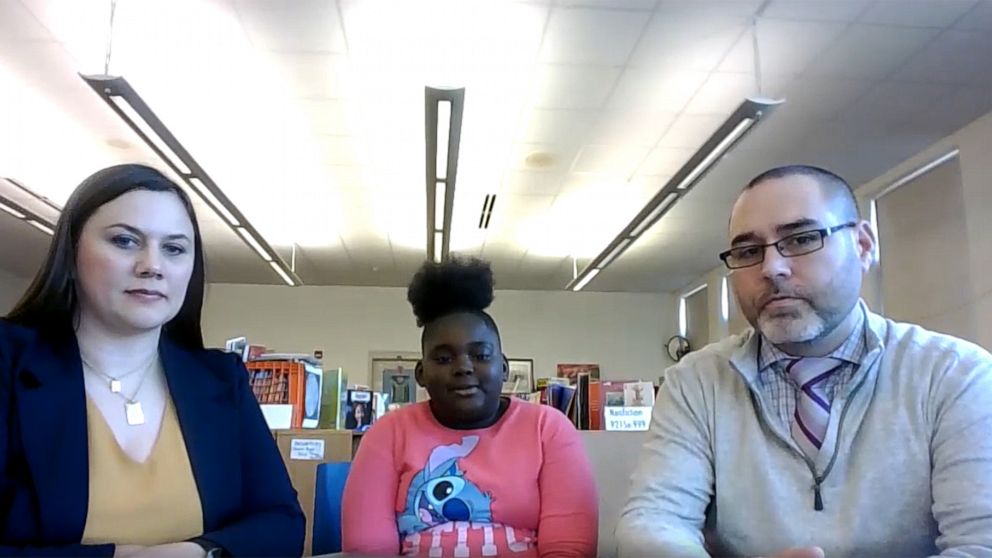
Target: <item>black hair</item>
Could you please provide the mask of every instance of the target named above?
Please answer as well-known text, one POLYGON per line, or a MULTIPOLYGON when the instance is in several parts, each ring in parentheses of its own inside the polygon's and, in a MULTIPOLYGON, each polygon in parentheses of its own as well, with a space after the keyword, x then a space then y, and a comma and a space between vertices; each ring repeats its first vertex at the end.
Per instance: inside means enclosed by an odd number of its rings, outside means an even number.
POLYGON ((412 307, 418 326, 426 328, 441 318, 458 313, 466 313, 478 316, 499 336, 498 328, 490 315, 485 311, 494 300, 494 283, 491 265, 486 261, 476 258, 456 258, 441 263, 425 262, 414 276, 408 288, 407 298, 412 307))
POLYGON ((163 335, 188 349, 203 349, 201 319, 205 280, 203 245, 199 227, 189 196, 175 183, 158 170, 140 164, 125 164, 105 168, 85 179, 70 196, 58 219, 46 258, 27 291, 7 317, 12 322, 38 329, 42 332, 64 334, 75 330, 79 299, 75 279, 78 275, 76 260, 79 239, 85 224, 99 208, 125 194, 137 190, 174 193, 183 205, 193 226, 194 236, 194 264, 185 299, 177 315, 163 327, 163 335))
POLYGON ((832 195, 839 196, 843 199, 848 208, 857 219, 861 220, 861 212, 853 189, 848 182, 836 173, 816 166, 795 164, 777 167, 766 171, 754 178, 744 187, 745 191, 753 188, 763 182, 770 180, 785 178, 793 176, 805 176, 816 180, 818 184, 832 195))

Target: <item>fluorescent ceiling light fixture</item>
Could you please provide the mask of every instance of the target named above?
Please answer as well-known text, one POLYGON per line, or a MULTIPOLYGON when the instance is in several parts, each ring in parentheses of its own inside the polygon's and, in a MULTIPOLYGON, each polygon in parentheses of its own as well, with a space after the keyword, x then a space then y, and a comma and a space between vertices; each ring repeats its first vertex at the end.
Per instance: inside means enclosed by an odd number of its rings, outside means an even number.
POLYGON ((603 269, 614 261, 664 215, 685 192, 700 181, 715 164, 759 122, 765 118, 785 101, 757 98, 744 100, 725 122, 716 130, 645 206, 595 258, 574 278, 564 288, 573 290, 582 281, 583 286, 591 280, 588 271, 594 269, 598 271, 603 269))
POLYGON ((51 236, 54 232, 53 228, 52 228, 45 224, 40 222, 33 219, 26 219, 26 222, 30 225, 43 232, 51 236))
POLYGON ((435 194, 434 229, 437 231, 444 231, 444 222, 443 222, 446 204, 446 187, 444 181, 438 181, 436 184, 435 194))
POLYGON ((890 193, 895 190, 959 156, 959 149, 955 148, 950 151, 906 174, 893 182, 874 196, 874 199, 878 199, 890 193))
POLYGON ((687 333, 687 308, 686 297, 682 296, 679 300, 678 319, 679 336, 685 337, 687 333))
POLYGON ((297 286, 297 284, 289 274, 280 266, 278 262, 274 261, 270 261, 269 264, 272 268, 288 286, 297 286))
POLYGON ((237 227, 236 230, 249 246, 253 248, 264 261, 269 262, 273 260, 272 256, 268 253, 259 240, 249 231, 241 227, 237 227))
POLYGON ((109 99, 127 121, 144 140, 152 146, 154 151, 175 169, 181 176, 190 175, 190 170, 183 162, 162 140, 155 132, 125 99, 119 96, 110 96, 109 99))
MULTIPOLYGON (((16 218, 49 235, 54 235, 54 224, 48 221, 48 219, 36 213, 30 208, 23 206, 19 202, 0 195, 0 210, 16 218)), ((38 200, 53 208, 58 213, 60 210, 53 204, 45 198, 41 197, 12 179, 4 178, 3 180, 13 185, 38 200)))
POLYGON ((669 192, 653 210, 634 227, 630 234, 633 237, 638 237, 646 230, 657 221, 660 217, 678 197, 678 194, 674 192, 669 192))
POLYGON ((465 89, 434 88, 427 86, 425 90, 425 152, 427 215, 427 256, 437 262, 444 261, 448 255, 450 244, 453 203, 446 203, 455 198, 458 161, 464 105, 465 89))
POLYGON ((0 203, 0 209, 15 217, 15 218, 23 220, 26 219, 26 215, 7 205, 1 202, 0 203))
POLYGON ((216 213, 220 214, 223 219, 231 226, 236 227, 240 227, 240 222, 216 197, 204 183, 198 178, 193 177, 187 180, 194 189, 207 203, 216 213))
POLYGON ((227 223, 266 262, 270 264, 284 282, 292 286, 303 284, 295 272, 255 229, 165 125, 123 77, 100 75, 89 76, 79 75, 145 142, 178 175, 190 185, 191 189, 227 223))
POLYGON ((599 274, 601 270, 596 268, 590 270, 575 283, 571 288, 574 292, 580 291, 599 274))
POLYGON ((683 190, 688 188, 709 169, 712 164, 716 161, 739 139, 740 139, 755 122, 754 118, 744 118, 733 130, 730 134, 723 138, 717 146, 711 151, 706 156, 678 185, 676 189, 683 190))
POLYGON ((435 263, 440 263, 443 258, 442 250, 444 239, 444 233, 439 231, 434 233, 434 244, 433 259, 435 263))
POLYGON ((604 258, 600 264, 601 267, 605 267, 611 264, 615 258, 621 254, 631 243, 634 240, 631 238, 626 238, 621 240, 619 244, 604 258))
POLYGON ((449 151, 448 146, 450 136, 451 114, 451 101, 445 100, 437 102, 437 137, 436 170, 438 180, 445 180, 447 176, 449 151))

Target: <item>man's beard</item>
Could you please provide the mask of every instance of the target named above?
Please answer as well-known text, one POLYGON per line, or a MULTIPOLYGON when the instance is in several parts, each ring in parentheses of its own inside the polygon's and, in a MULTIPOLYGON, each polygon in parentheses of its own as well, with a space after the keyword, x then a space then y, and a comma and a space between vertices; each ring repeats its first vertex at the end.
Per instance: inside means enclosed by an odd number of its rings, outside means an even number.
POLYGON ((800 303, 801 308, 791 309, 779 309, 767 310, 763 308, 759 311, 757 322, 757 328, 768 341, 775 345, 811 342, 828 333, 826 320, 820 315, 809 301, 803 299, 800 303))

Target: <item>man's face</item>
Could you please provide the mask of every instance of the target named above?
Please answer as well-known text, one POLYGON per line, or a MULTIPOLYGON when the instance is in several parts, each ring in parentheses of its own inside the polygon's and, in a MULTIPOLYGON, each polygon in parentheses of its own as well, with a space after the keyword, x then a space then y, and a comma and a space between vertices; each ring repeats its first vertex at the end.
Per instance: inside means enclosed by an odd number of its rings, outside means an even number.
POLYGON ((857 222, 855 227, 843 228, 824 238, 822 249, 796 257, 783 257, 774 246, 765 248, 763 261, 757 265, 733 270, 730 281, 741 311, 751 325, 774 344, 813 342, 830 333, 845 319, 859 298, 863 274, 870 266, 875 243, 874 234, 867 222, 858 222, 851 209, 839 195, 833 197, 812 178, 805 175, 766 180, 742 193, 733 209, 729 230, 729 240, 733 248, 774 242, 792 234, 857 222))

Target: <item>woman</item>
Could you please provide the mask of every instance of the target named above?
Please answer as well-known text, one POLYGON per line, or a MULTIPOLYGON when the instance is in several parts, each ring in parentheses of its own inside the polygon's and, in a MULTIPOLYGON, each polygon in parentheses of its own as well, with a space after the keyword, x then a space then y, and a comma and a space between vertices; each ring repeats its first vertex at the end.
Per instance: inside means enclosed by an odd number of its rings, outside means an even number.
POLYGON ((456 261, 440 264, 426 263, 409 285, 408 296, 422 332, 423 359, 415 369, 416 381, 428 391, 429 401, 411 405, 381 417, 363 438, 347 481, 343 502, 343 547, 346 552, 378 555, 459 556, 595 556, 597 547, 598 516, 595 484, 582 442, 568 419, 555 409, 501 396, 501 387, 509 369, 496 324, 485 310, 494 299, 491 267, 478 260, 456 261))
POLYGON ((244 366, 235 355, 204 350, 200 322, 204 285, 203 246, 189 196, 160 172, 141 165, 123 165, 102 170, 85 180, 70 197, 59 219, 47 258, 26 294, 0 326, 0 448, 0 555, 144 556, 301 555, 305 520, 283 463, 249 387, 244 366))

